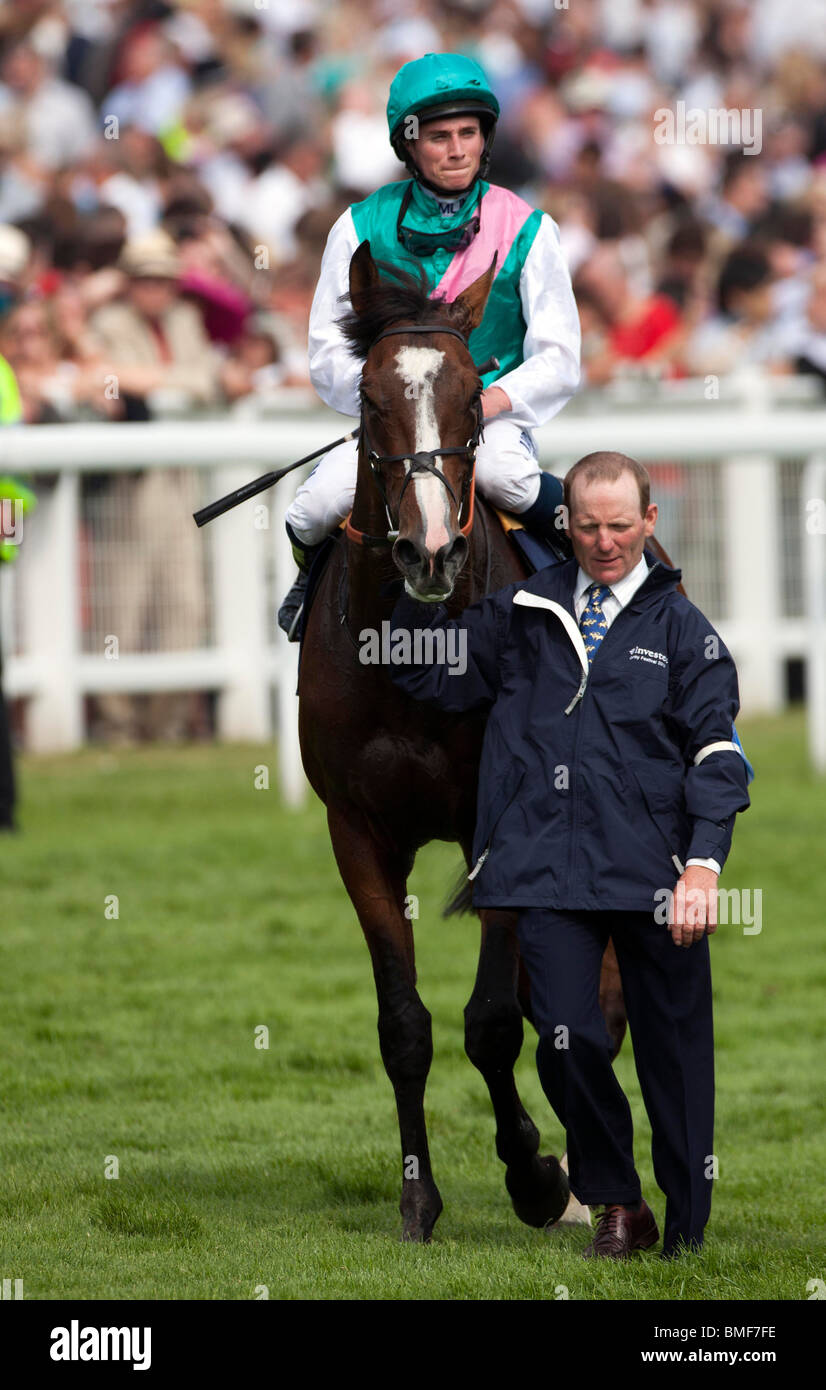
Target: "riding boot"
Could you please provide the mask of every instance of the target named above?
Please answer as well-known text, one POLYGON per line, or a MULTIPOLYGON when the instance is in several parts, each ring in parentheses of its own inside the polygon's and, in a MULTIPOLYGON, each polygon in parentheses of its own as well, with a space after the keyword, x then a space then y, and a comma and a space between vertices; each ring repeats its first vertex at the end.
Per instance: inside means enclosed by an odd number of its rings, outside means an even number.
POLYGON ((561 480, 549 472, 542 471, 540 475, 540 488, 536 501, 529 507, 517 515, 529 532, 550 544, 560 559, 567 560, 573 553, 570 541, 564 531, 563 486, 561 480))
POLYGON ((300 627, 309 573, 313 560, 325 542, 323 541, 315 545, 309 545, 300 541, 287 522, 287 530, 295 560, 298 566, 298 574, 296 580, 279 608, 277 616, 278 625, 287 635, 289 642, 299 641, 300 627))

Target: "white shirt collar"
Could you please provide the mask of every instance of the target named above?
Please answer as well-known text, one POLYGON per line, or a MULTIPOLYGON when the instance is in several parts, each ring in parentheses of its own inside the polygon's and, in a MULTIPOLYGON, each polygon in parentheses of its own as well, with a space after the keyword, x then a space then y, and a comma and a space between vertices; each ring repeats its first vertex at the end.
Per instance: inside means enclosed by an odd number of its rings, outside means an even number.
MULTIPOLYGON (((625 607, 645 580, 648 573, 648 565, 644 553, 634 569, 622 579, 609 586, 612 594, 621 608, 625 607)), ((574 604, 584 595, 586 589, 595 582, 580 566, 578 571, 574 594, 574 604)))

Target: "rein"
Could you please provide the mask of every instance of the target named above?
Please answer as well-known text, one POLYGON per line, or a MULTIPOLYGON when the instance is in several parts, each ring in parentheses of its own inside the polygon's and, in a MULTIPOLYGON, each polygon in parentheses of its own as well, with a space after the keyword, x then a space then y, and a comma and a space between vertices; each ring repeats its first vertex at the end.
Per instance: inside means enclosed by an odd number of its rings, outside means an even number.
MULTIPOLYGON (((363 440, 369 466, 384 503, 389 529, 385 536, 373 536, 354 527, 351 520, 352 512, 347 515, 344 529, 348 539, 368 548, 392 547, 399 535, 398 522, 394 525, 386 492, 386 485, 380 466, 401 462, 409 462, 410 466, 403 481, 398 503, 400 509, 405 490, 416 474, 426 472, 432 474, 444 485, 457 508, 457 520, 461 517, 467 503, 467 516, 460 526, 460 534, 467 537, 473 525, 475 492, 475 452, 484 432, 484 420, 480 397, 475 398, 476 421, 472 435, 465 446, 439 447, 431 450, 392 456, 378 454, 370 444, 362 401, 360 424, 360 444, 363 440), (465 456, 471 464, 464 481, 459 500, 445 475, 438 468, 435 461, 438 457, 452 454, 465 456)), ((467 347, 467 340, 456 328, 440 325, 419 324, 406 327, 389 328, 377 335, 373 345, 385 337, 414 333, 446 333, 456 337, 467 347)))

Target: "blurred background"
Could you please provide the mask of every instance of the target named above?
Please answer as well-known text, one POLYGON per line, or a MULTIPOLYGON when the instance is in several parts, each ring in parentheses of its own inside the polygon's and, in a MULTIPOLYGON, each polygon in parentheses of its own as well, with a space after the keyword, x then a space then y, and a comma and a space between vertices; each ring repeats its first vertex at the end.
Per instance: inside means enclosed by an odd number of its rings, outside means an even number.
POLYGON ((538 439, 543 465, 559 473, 591 448, 621 449, 647 462, 660 508, 659 536, 683 571, 688 593, 719 627, 739 663, 744 714, 776 714, 808 697, 810 758, 826 771, 824 618, 826 503, 826 8, 816 0, 570 0, 430 0, 181 0, 177 3, 22 0, 0 5, 0 467, 6 499, 25 497, 21 517, 6 508, 0 583, 0 638, 8 715, 16 747, 36 752, 159 741, 280 738, 282 790, 293 800, 303 795, 295 737, 295 654, 275 625, 275 609, 294 572, 281 521, 299 475, 199 532, 190 518, 196 506, 343 433, 341 418, 322 408, 308 381, 307 320, 328 230, 346 206, 404 172, 389 146, 384 110, 389 84, 399 65, 428 51, 461 50, 481 62, 503 106, 489 176, 555 217, 579 304, 583 335, 583 388, 538 439), (657 111, 749 111, 761 138, 659 142, 657 111))

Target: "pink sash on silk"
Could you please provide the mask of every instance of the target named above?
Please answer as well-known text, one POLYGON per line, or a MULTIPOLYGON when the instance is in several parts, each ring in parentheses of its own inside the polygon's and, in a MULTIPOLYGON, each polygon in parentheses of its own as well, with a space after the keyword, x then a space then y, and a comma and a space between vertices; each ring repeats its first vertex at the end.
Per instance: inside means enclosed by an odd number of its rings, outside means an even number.
POLYGON ((442 296, 451 302, 489 268, 495 252, 499 251, 495 275, 502 270, 514 240, 533 210, 529 204, 507 189, 492 184, 483 196, 480 206, 480 230, 468 248, 456 252, 432 294, 442 296))

